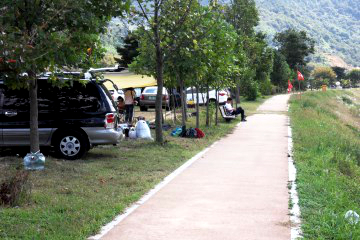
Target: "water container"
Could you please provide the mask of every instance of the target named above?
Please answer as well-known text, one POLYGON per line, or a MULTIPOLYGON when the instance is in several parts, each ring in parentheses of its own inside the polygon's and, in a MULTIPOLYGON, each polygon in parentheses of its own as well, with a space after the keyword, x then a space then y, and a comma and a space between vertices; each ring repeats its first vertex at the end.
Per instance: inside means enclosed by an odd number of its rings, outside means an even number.
POLYGON ((129 134, 129 138, 132 139, 136 139, 137 138, 137 134, 136 133, 135 128, 131 127, 133 128, 130 128, 129 134))
POLYGON ((138 138, 147 139, 152 139, 150 129, 148 125, 144 120, 141 120, 137 122, 136 127, 136 135, 138 138))
POLYGON ((24 158, 24 166, 25 170, 43 170, 44 168, 45 160, 45 156, 39 151, 35 153, 28 153, 24 158))

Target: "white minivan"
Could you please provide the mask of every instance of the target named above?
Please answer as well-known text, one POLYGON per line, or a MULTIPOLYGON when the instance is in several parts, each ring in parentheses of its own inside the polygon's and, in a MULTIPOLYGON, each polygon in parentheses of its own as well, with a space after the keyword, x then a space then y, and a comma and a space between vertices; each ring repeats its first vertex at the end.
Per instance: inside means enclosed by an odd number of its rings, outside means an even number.
MULTIPOLYGON (((192 88, 190 87, 186 89, 186 95, 188 104, 189 102, 196 103, 196 88, 192 88)), ((218 91, 218 96, 219 104, 224 104, 227 100, 228 97, 230 97, 230 94, 228 90, 227 89, 223 89, 218 91)), ((199 92, 199 104, 203 104, 206 103, 207 99, 207 95, 206 90, 205 91, 199 92)), ((215 102, 217 101, 216 94, 216 90, 212 89, 210 89, 209 94, 209 101, 211 102, 215 102)))

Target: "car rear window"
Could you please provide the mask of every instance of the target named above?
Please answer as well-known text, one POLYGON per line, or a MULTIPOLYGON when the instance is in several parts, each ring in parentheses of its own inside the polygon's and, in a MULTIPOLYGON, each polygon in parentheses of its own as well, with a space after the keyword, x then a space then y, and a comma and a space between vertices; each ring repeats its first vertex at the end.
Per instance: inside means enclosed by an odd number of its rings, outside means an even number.
POLYGON ((156 94, 157 91, 156 90, 158 89, 154 88, 147 88, 149 89, 145 89, 144 93, 155 94, 156 94))

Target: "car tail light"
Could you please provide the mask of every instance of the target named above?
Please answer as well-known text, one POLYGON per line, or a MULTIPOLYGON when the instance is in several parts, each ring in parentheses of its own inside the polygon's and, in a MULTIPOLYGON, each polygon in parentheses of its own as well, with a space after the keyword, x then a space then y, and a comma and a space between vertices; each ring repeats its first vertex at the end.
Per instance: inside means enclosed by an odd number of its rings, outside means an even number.
POLYGON ((107 115, 106 113, 105 120, 105 126, 103 126, 107 129, 111 129, 115 128, 115 114, 113 113, 108 113, 107 115))
POLYGON ((144 95, 142 94, 141 93, 140 100, 144 100, 144 95))
POLYGON ((169 99, 168 95, 164 95, 163 97, 163 101, 164 99, 165 101, 169 99))
POLYGON ((218 94, 221 96, 225 96, 226 94, 227 93, 222 93, 224 92, 218 94))

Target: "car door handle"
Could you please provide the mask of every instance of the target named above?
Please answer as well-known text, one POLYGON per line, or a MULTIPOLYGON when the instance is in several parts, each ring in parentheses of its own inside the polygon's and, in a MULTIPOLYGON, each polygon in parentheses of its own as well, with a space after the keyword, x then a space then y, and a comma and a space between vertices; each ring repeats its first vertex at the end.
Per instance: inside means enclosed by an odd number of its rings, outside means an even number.
POLYGON ((17 116, 17 112, 12 112, 8 111, 10 112, 5 112, 5 116, 12 117, 17 116))

